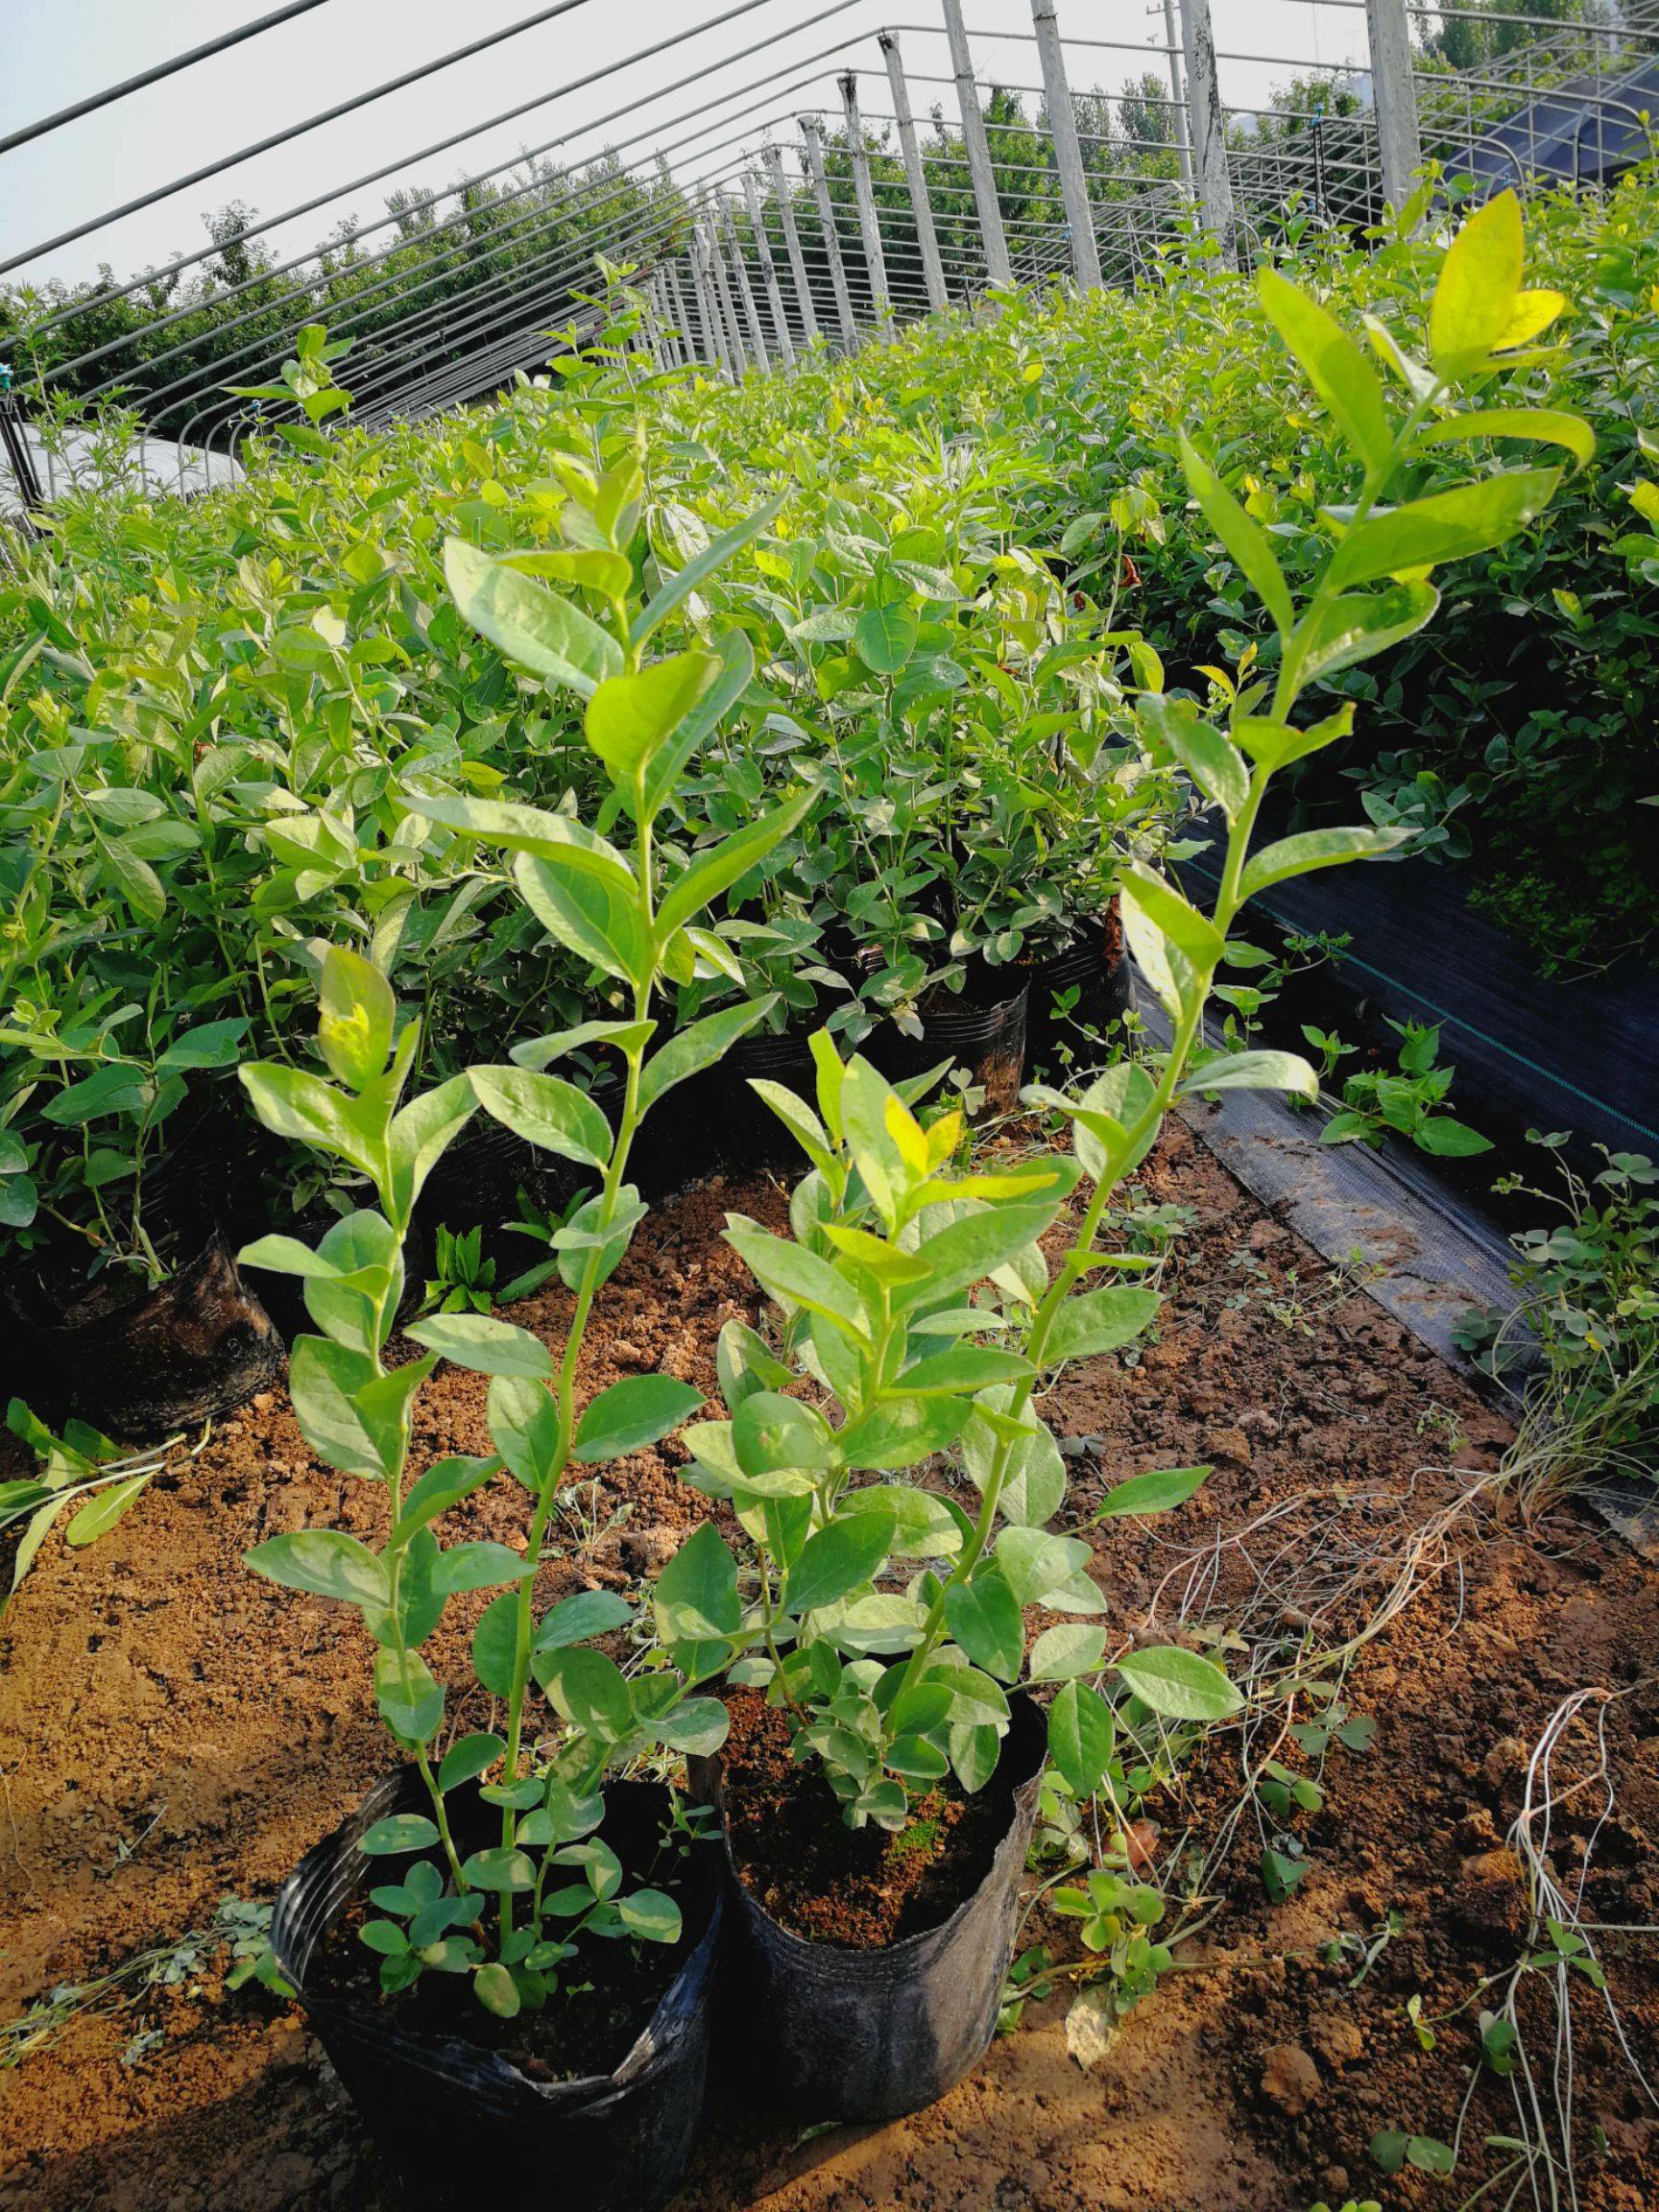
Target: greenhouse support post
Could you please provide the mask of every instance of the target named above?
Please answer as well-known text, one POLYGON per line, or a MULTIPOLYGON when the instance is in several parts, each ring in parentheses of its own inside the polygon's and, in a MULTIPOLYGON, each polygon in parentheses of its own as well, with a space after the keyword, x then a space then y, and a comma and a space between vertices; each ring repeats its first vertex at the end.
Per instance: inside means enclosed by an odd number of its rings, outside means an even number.
POLYGON ((666 289, 674 323, 678 332, 681 359, 686 365, 694 364, 699 357, 687 313, 677 262, 670 260, 665 269, 666 289))
POLYGON ((856 73, 849 70, 839 80, 847 126, 848 141, 862 244, 875 311, 883 326, 891 322, 892 308, 868 154, 859 114, 856 73))
POLYGON ((823 156, 822 127, 815 117, 805 117, 800 120, 805 147, 806 165, 823 235, 844 347, 851 352, 857 347, 857 335, 823 156))
POLYGON ((733 374, 733 367, 714 297, 709 238, 700 225, 693 235, 693 270, 703 338, 703 358, 711 367, 717 367, 729 376, 733 374))
POLYGON ((1166 39, 1166 56, 1171 92, 1172 119, 1178 149, 1181 180, 1190 195, 1192 188, 1192 168, 1186 95, 1182 76, 1174 0, 1163 0, 1166 39))
MULTIPOLYGON (((729 338, 729 361, 733 377, 740 379, 750 365, 722 249, 718 215, 709 216, 706 232, 709 266, 719 317, 724 323, 729 338)), ((758 366, 765 366, 763 356, 758 366)))
POLYGON ((1190 132, 1201 221, 1205 230, 1219 241, 1225 259, 1234 260, 1234 206, 1227 159, 1224 120, 1208 0, 1179 0, 1185 56, 1190 132))
POLYGON ((745 170, 742 179, 742 187, 779 350, 783 361, 792 364, 796 358, 796 349, 788 325, 775 262, 765 226, 764 213, 757 180, 753 172, 745 170))
POLYGON ((931 204, 897 36, 884 30, 877 39, 884 58, 911 205, 919 244, 929 308, 942 311, 948 304, 948 295, 931 204))
POLYGON ((988 278, 992 286, 1012 287, 1013 276, 990 150, 959 0, 942 0, 970 173, 980 228, 988 278))
POLYGON ((1086 289, 1101 287, 1101 274, 1087 179, 1069 84, 1054 0, 1031 0, 1046 102, 1069 230, 1073 271, 1079 285, 1086 289))
POLYGON ((735 274, 751 345, 757 366, 764 368, 769 365, 769 350, 737 230, 734 204, 729 199, 722 202, 722 217, 727 244, 735 274))
POLYGON ((777 147, 768 145, 763 152, 771 177, 775 201, 778 207, 801 318, 804 344, 809 345, 820 336, 819 327, 781 152, 777 147))
POLYGON ((1413 178, 1423 162, 1407 7, 1407 0, 1365 0, 1383 197, 1397 210, 1410 196, 1413 178))

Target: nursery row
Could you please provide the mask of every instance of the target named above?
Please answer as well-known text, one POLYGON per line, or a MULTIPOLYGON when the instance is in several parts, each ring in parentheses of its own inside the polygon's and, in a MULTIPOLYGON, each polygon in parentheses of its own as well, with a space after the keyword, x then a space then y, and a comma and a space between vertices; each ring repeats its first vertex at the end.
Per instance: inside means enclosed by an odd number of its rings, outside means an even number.
MULTIPOLYGON (((1191 852, 1194 783, 1172 743, 1145 746, 1137 703, 1163 695, 1209 727, 1281 671, 1250 561, 1187 489, 1177 425, 1201 415, 1219 481, 1294 589, 1310 584, 1356 492, 1377 417, 1294 401, 1273 299, 1198 253, 1137 298, 1022 300, 732 393, 653 372, 623 292, 609 343, 495 407, 372 439, 340 425, 337 349, 307 332, 291 379, 313 420, 236 491, 192 506, 92 502, 68 510, 0 591, 0 879, 8 910, 0 973, 0 1218, 30 1263, 26 1298, 51 1314, 101 1274, 105 1303, 195 1261, 208 1210, 276 1222, 327 1202, 326 1177, 250 1155, 227 1097, 228 1070, 251 1051, 301 1061, 319 943, 354 943, 423 1014, 421 1072, 446 1075, 508 1049, 531 1002, 572 1023, 603 1012, 616 980, 510 898, 506 867, 421 803, 505 797, 614 825, 618 809, 576 726, 580 690, 530 679, 520 645, 532 637, 589 685, 615 665, 614 608, 637 594, 638 638, 709 651, 719 666, 665 772, 662 852, 680 856, 799 785, 811 792, 786 836, 670 950, 653 1017, 679 1025, 757 998, 765 1032, 915 1039, 951 998, 1008 999, 1038 962, 1089 954, 1120 867, 1191 852), (446 558, 477 620, 462 622, 444 586, 446 558)), ((1405 486, 1455 496, 1472 457, 1543 440, 1570 464, 1562 497, 1477 564, 1451 543, 1455 590, 1431 633, 1409 588, 1374 661, 1324 652, 1314 673, 1328 706, 1371 705, 1370 740, 1406 726, 1415 750, 1370 813, 1453 849, 1479 798, 1502 838, 1571 810, 1582 834, 1551 842, 1547 866, 1589 866, 1609 949, 1637 926, 1641 847, 1624 819, 1643 783, 1631 738, 1648 720, 1652 621, 1626 587, 1656 565, 1640 429, 1652 347, 1653 179, 1639 172, 1603 204, 1564 199, 1540 207, 1542 256, 1574 301, 1563 343, 1510 349, 1455 419, 1382 352, 1380 374, 1419 400, 1405 486)), ((1370 254, 1339 254, 1310 234, 1283 254, 1307 293, 1420 341, 1439 249, 1403 225, 1370 254)), ((1560 950, 1583 946, 1576 925, 1519 862, 1513 878, 1560 950)))
MULTIPOLYGON (((1468 463, 1494 434, 1585 452, 1577 417, 1482 405, 1494 377, 1527 373, 1562 296, 1523 287, 1520 208, 1499 199, 1440 254, 1425 340, 1397 328, 1373 359, 1309 292, 1264 270, 1255 295, 1349 455, 1353 499, 1317 530, 1275 540, 1185 435, 1184 486, 1261 604, 1274 645, 1197 699, 1164 689, 1157 657, 1076 577, 1065 584, 1010 531, 996 441, 935 443, 937 469, 899 482, 882 448, 922 432, 863 423, 872 474, 852 486, 784 445, 797 485, 711 534, 684 494, 731 462, 635 396, 628 349, 454 435, 455 493, 402 472, 352 441, 252 493, 314 544, 354 500, 359 593, 339 593, 261 544, 236 554, 267 636, 193 583, 172 630, 128 611, 119 666, 91 667, 65 627, 29 649, 84 690, 78 723, 55 687, 30 694, 40 854, 81 838, 82 904, 48 906, 33 1022, 45 1123, 84 1132, 79 1177, 38 1182, 47 1220, 116 1187, 99 1166, 101 1097, 126 1082, 145 1136, 182 1108, 196 1069, 232 1063, 263 1128, 315 1159, 334 1214, 322 1236, 257 1236, 242 1264, 299 1284, 308 1320, 288 1366, 293 1412, 315 1457, 384 1496, 376 1536, 317 1525, 268 1535, 248 1556, 260 1575, 361 1618, 377 1708, 403 1764, 286 1884, 267 1972, 299 1995, 369 2124, 418 2192, 470 2202, 480 2174, 561 2175, 593 2205, 654 2206, 674 2187, 697 2118, 717 1979, 760 2096, 857 2119, 915 2109, 975 2062, 997 2023, 1040 1774, 1083 1807, 1148 1726, 1225 1719, 1240 1695, 1214 1657, 1166 1641, 1108 1651, 1088 1543, 1062 1527, 1069 1478, 1044 1398, 1068 1364, 1123 1352, 1156 1322, 1161 1295, 1112 1210, 1178 1099, 1240 1087, 1313 1092, 1313 1070, 1289 1053, 1202 1047, 1204 1014, 1251 900, 1300 874, 1397 849, 1397 825, 1257 835, 1275 775, 1349 736, 1354 709, 1320 690, 1434 619, 1433 568, 1507 544, 1551 505, 1562 469, 1468 463), (720 1418, 674 1375, 637 1373, 577 1402, 593 1304, 645 1218, 637 1147, 739 1041, 794 1017, 805 1032, 809 1084, 754 1083, 806 1159, 782 1235, 733 1213, 725 1237, 770 1301, 764 1329, 730 1320, 719 1334, 720 1418), (1068 1139, 1015 1161, 978 1158, 937 1069, 891 1081, 857 1047, 882 1014, 921 1027, 929 992, 1065 946, 1116 884, 1128 946, 1170 1024, 1167 1050, 1022 1095, 1068 1139), (588 1178, 548 1237, 571 1313, 562 1343, 476 1310, 399 1322, 421 1192, 478 1118, 588 1178), (714 1511, 639 1596, 578 1589, 542 1609, 570 1481, 676 1433, 714 1511), (488 1450, 409 1471, 418 1396, 442 1360, 488 1376, 488 1450), (835 1916, 847 1857, 875 1832, 916 1875, 882 1926, 852 1933, 835 1916), (1222 864, 1209 912, 1152 862, 1183 806, 1210 819, 1222 864), (426 1656, 450 1600, 484 1591, 468 1681, 442 1678, 426 1656), (490 1489, 509 1499, 519 1541, 445 1539, 445 1515, 490 1489), (169 759, 183 781, 81 781, 109 757, 169 759), (622 1773, 685 1758, 696 1815, 622 1773), (83 1042, 131 1030, 153 1058, 81 1068, 83 1042), (507 484, 495 464, 521 444, 545 473, 507 484), (101 960, 180 959, 125 986, 101 960), (1465 457, 1458 481, 1419 492, 1448 451, 1465 457), (47 974, 92 995, 60 1009, 47 974)), ((1162 1969, 1154 1892, 1097 1871, 1070 1906, 1148 1982, 1162 1969)), ((1158 1513, 1193 1495, 1206 1468, 1146 1471, 1107 1493, 1102 1514, 1158 1513)))

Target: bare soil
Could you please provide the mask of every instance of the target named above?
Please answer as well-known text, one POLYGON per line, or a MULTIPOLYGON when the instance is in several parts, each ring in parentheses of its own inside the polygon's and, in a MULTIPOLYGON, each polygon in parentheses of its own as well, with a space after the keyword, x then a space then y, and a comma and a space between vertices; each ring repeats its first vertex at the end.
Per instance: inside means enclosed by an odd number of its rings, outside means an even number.
MULTIPOLYGON (((1243 1763, 1309 1761, 1284 1737, 1226 1737, 1151 1806, 1161 1879, 1204 1863, 1203 1929, 1090 2071, 1067 2051, 1064 1984, 948 2099, 904 2123, 796 2137, 744 2109, 739 2084, 718 2083, 680 2212, 1305 2212, 1320 2198, 1451 2212, 1509 2157, 1483 2140, 1517 2128, 1509 2083, 1478 2080, 1456 2176, 1380 2175, 1366 2145, 1384 2127, 1450 2140, 1479 2047, 1474 2009, 1439 2025, 1427 2051, 1404 2009, 1414 1994, 1431 2022, 1513 1967, 1527 1941, 1527 1893, 1503 1837, 1524 1803, 1530 1753, 1565 1698, 1596 1693, 1555 1754, 1552 1825, 1533 1828, 1563 1888, 1585 1877, 1585 1915, 1617 1930, 1659 1923, 1659 1591, 1652 1569, 1576 1514, 1527 1528, 1503 1491, 1471 1494, 1497 1463, 1508 1431, 1478 1395, 1255 1205, 1185 1129, 1173 1129, 1145 1175, 1150 1197, 1191 1210, 1159 1337, 1132 1366, 1109 1358, 1071 1374, 1047 1408, 1075 1448, 1071 1503, 1079 1519, 1124 1475, 1206 1459, 1214 1475, 1175 1516, 1091 1530, 1114 1639, 1238 1623, 1241 1663, 1291 1665, 1299 1637, 1369 1634, 1342 1684, 1347 1711, 1378 1722, 1370 1749, 1331 1754, 1324 1809, 1276 1821, 1240 1803, 1243 1763), (1308 1874, 1274 1905, 1258 1871, 1263 1842, 1304 1853, 1308 1874), (1356 1987, 1359 1950, 1326 1960, 1332 1942, 1373 1939, 1392 1909, 1404 1923, 1356 1987)), ((0 1627, 0 2017, 209 1920, 223 1896, 264 1897, 385 1767, 363 1636, 336 1607, 263 1584, 240 1561, 264 1535, 313 1524, 375 1529, 376 1494, 314 1464, 276 1389, 171 1470, 106 1540, 77 1555, 51 1540, 0 1627)), ((257 1993, 228 1996, 214 1965, 107 2013, 84 2012, 0 2079, 0 2206, 18 2212, 389 2212, 397 2199, 298 2015, 257 1993)), ((715 1181, 661 1206, 602 1300, 582 1387, 660 1367, 716 1394, 711 1351, 722 1319, 757 1311, 752 1286, 717 1234, 728 1206, 778 1224, 781 1189, 715 1181)), ((1642 2212, 1659 2202, 1659 2124, 1619 2043, 1659 2074, 1659 1978, 1652 1936, 1600 1936, 1620 2026, 1586 1984, 1575 1991, 1573 2104, 1583 2212, 1642 2212)), ((545 1600, 585 1581, 624 1588, 658 1571, 707 1503, 675 1480, 672 1440, 611 1469, 568 1531, 579 1555, 547 1571, 545 1600)), ((421 1394, 418 1458, 484 1449, 484 1381, 444 1369, 421 1394)), ((1522 2008, 1542 2109, 1551 2113, 1550 1989, 1534 1974, 1522 2008)), ((509 1486, 457 1509, 451 1536, 519 1536, 509 1486)), ((481 1597, 452 1600, 432 1656, 458 1681, 481 1597)), ((547 1291, 514 1314, 558 1344, 568 1302, 547 1291)), ((1066 1924, 1035 1915, 1027 1936, 1077 1960, 1066 1924)), ((487 1700, 451 1707, 458 1729, 487 1724, 487 1700)))

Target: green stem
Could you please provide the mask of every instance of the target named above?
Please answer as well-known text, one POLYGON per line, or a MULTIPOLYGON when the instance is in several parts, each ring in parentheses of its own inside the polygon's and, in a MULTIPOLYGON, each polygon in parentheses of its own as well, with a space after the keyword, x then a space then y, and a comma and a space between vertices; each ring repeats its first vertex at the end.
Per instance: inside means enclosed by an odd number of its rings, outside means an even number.
MULTIPOLYGON (((577 1289, 574 1309, 555 1380, 558 1424, 555 1453, 533 1512, 516 1609, 513 1674, 509 1696, 504 1779, 509 1786, 517 1779, 522 1749, 524 1704, 530 1673, 535 1582, 547 1528, 569 1460, 576 1427, 575 1383, 586 1331, 598 1287, 603 1241, 589 1253, 577 1289)), ((644 1115, 639 1100, 644 1046, 637 1044, 626 1050, 627 1082, 616 1135, 601 1190, 597 1226, 601 1238, 611 1224, 632 1143, 644 1115)), ((650 820, 641 818, 637 826, 637 850, 642 925, 647 945, 655 942, 655 918, 651 883, 650 820)), ((656 971, 654 962, 650 973, 634 986, 635 1020, 642 1022, 648 1017, 651 986, 656 971)), ((511 1847, 517 1814, 513 1807, 503 1807, 502 1847, 511 1847)), ((502 1894, 502 1933, 510 1932, 513 1909, 511 1892, 502 1894)))

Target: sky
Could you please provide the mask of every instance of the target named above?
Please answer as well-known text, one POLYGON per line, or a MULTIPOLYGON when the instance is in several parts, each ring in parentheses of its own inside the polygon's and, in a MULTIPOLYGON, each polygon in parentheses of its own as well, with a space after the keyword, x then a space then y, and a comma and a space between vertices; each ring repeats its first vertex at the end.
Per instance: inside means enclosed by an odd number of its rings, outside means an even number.
MULTIPOLYGON (((396 184, 433 189, 548 145, 560 161, 581 160, 615 144, 632 162, 662 147, 683 178, 717 173, 772 138, 794 155, 801 112, 840 111, 836 72, 856 68, 865 120, 876 130, 891 106, 876 31, 897 29, 918 116, 942 101, 955 112, 938 0, 581 0, 565 13, 358 110, 30 260, 0 284, 80 279, 108 262, 121 278, 207 244, 203 216, 237 199, 267 220, 328 193, 327 201, 270 233, 283 260, 316 246, 348 212, 373 225, 396 184), (527 112, 482 132, 475 126, 528 103, 527 112), (462 143, 417 159, 424 148, 462 132, 462 143)), ((454 49, 541 12, 543 0, 323 0, 304 14, 0 156, 0 260, 6 260, 454 49)), ((276 0, 0 0, 6 13, 0 137, 269 12, 276 0)), ((1211 0, 1224 101, 1260 108, 1275 84, 1312 64, 1364 63, 1364 0, 1211 0)), ((1166 67, 1161 0, 1058 0, 1073 91, 1166 67)), ((1041 84, 1028 0, 966 0, 965 12, 978 78, 1034 87, 1041 84)))

